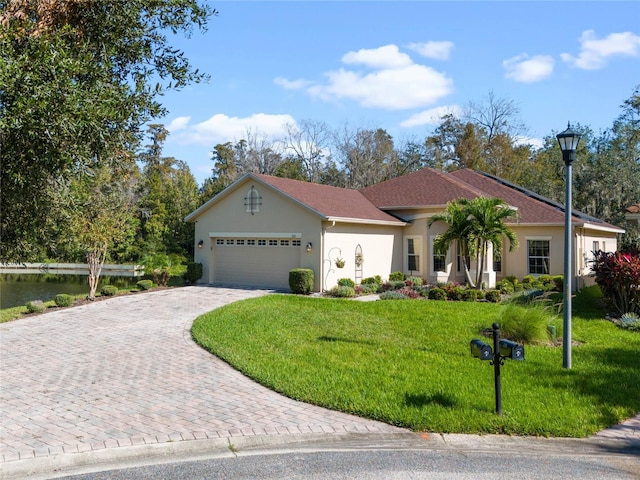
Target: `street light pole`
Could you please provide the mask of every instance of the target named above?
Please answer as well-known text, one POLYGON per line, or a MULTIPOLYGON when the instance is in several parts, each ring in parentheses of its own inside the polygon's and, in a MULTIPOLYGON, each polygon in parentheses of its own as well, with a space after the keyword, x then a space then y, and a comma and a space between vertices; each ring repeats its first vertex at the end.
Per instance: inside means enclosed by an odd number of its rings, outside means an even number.
POLYGON ((568 123, 567 129, 556 136, 563 154, 563 160, 565 164, 566 185, 565 196, 564 254, 564 286, 563 309, 563 368, 572 369, 571 350, 571 344, 572 340, 571 331, 572 303, 571 304, 573 274, 572 269, 572 225, 571 221, 572 201, 572 164, 576 157, 576 151, 581 135, 573 131, 568 123))

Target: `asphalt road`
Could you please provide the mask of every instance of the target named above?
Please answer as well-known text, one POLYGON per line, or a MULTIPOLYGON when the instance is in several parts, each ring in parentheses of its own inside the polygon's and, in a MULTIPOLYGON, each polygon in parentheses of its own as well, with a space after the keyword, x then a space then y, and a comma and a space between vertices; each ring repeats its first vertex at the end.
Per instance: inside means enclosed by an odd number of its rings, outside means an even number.
POLYGON ((273 480, 297 479, 304 480, 348 479, 371 480, 414 479, 443 479, 472 480, 514 478, 524 480, 543 479, 618 480, 639 478, 637 458, 621 456, 540 455, 462 451, 412 451, 377 450, 350 452, 298 452, 218 458, 205 460, 164 464, 62 477, 71 480, 127 480, 150 479, 180 480, 213 479, 250 479, 273 480))

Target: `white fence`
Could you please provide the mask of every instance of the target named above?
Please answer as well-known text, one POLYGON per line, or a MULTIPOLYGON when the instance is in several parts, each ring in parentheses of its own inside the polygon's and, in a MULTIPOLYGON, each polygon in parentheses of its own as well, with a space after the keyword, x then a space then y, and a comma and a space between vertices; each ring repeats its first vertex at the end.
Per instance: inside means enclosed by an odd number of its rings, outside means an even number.
MULTIPOLYGON (((0 264, 0 274, 57 274, 88 275, 88 268, 87 264, 77 263, 79 264, 63 263, 16 263, 14 264, 0 264)), ((142 276, 144 273, 144 267, 140 265, 116 264, 105 264, 102 269, 101 275, 110 276, 142 276)))

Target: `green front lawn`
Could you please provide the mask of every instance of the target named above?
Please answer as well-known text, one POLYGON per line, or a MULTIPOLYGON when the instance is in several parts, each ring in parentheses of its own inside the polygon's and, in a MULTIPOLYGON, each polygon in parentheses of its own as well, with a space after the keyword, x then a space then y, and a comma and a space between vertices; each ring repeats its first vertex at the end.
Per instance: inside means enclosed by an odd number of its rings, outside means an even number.
MULTIPOLYGON (((469 340, 480 337, 481 330, 500 320, 504 306, 497 304, 416 300, 365 302, 284 295, 272 295, 229 305, 197 318, 191 332, 198 343, 258 382, 292 398, 419 431, 467 433, 504 433, 530 435, 584 437, 640 412, 640 334, 622 330, 603 318, 593 296, 593 290, 587 290, 587 294, 574 300, 573 339, 573 370, 562 369, 562 347, 526 345, 524 362, 506 361, 502 369, 502 416, 496 416, 492 365, 470 356, 469 340)), ((561 337, 562 319, 554 320, 561 337)))

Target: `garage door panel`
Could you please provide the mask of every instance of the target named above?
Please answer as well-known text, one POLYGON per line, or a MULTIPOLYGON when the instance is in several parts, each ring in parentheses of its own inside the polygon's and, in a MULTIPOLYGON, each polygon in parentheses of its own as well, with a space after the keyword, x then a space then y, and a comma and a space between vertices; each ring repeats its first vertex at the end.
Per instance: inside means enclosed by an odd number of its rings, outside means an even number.
POLYGON ((250 246, 246 245, 215 245, 213 262, 214 266, 214 282, 220 282, 270 287, 275 288, 288 288, 288 278, 290 270, 299 266, 300 247, 282 246, 250 246))

